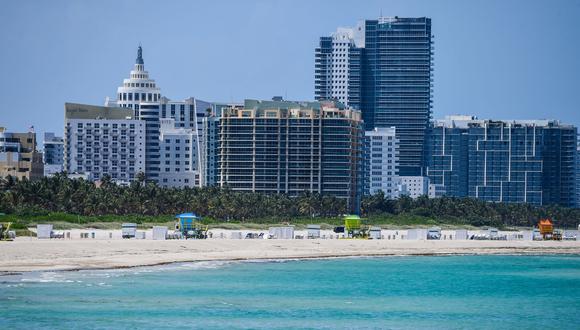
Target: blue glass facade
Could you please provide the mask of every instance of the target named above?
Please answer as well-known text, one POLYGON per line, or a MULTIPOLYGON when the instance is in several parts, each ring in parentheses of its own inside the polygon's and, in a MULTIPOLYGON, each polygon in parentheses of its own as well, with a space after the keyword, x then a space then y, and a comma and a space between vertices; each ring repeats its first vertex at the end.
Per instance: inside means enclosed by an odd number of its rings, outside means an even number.
POLYGON ((575 184, 576 140, 577 130, 574 126, 560 125, 556 122, 524 122, 482 121, 474 120, 460 127, 435 124, 430 131, 427 150, 427 173, 432 183, 439 187, 442 195, 461 197, 467 196, 493 202, 528 203, 539 205, 559 204, 565 206, 574 206, 576 199, 575 184))
POLYGON ((550 125, 550 126, 543 128, 543 175, 542 179, 543 189, 543 204, 560 204, 572 207, 576 204, 576 196, 575 188, 576 172, 575 168, 576 158, 576 152, 577 130, 574 128, 562 128, 550 125))
POLYGON ((578 144, 576 155, 576 167, 575 171, 576 179, 576 207, 580 208, 580 144, 578 144))
POLYGON ((541 138, 542 130, 532 126, 519 126, 511 127, 502 122, 489 122, 483 126, 473 126, 468 129, 469 138, 468 147, 468 154, 469 168, 468 172, 469 190, 469 196, 487 201, 502 202, 524 202, 538 205, 542 205, 542 153, 541 138))
MULTIPOLYGON (((396 127, 398 138, 400 142, 399 168, 401 176, 416 176, 423 175, 425 138, 431 116, 432 90, 432 67, 433 59, 431 18, 400 18, 396 17, 367 20, 352 31, 353 42, 348 50, 348 78, 347 82, 348 105, 362 111, 366 130, 371 130, 376 127, 396 127), (364 35, 364 41, 357 39, 359 33, 364 35)), ((315 97, 319 100, 331 98, 333 66, 328 64, 333 56, 344 56, 339 50, 334 54, 331 37, 322 37, 316 52, 315 81, 315 97)))
MULTIPOLYGON (((431 117, 431 85, 432 49, 431 20, 427 18, 397 18, 390 20, 366 20, 365 25, 365 47, 363 53, 361 67, 361 98, 360 107, 367 128, 380 127, 396 127, 399 143, 399 173, 403 176, 414 176, 422 174, 425 134, 431 117)), ((350 106, 357 107, 354 101, 350 106)))
POLYGON ((468 135, 465 129, 440 126, 432 128, 426 145, 427 163, 426 174, 430 179, 430 183, 443 188, 437 191, 437 195, 443 195, 459 197, 466 197, 468 194, 468 187, 467 174, 468 166, 467 151, 468 135))

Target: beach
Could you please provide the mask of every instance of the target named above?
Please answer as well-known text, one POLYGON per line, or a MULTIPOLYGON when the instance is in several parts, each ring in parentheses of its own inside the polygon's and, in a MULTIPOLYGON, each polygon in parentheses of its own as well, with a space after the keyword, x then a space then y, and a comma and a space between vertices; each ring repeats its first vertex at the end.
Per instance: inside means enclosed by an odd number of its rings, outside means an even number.
POLYGON ((21 237, 11 242, 0 242, 0 272, 6 273, 37 271, 65 271, 89 269, 107 269, 157 265, 180 262, 227 260, 275 259, 325 258, 338 257, 438 255, 535 254, 580 254, 580 241, 531 241, 442 240, 438 241, 424 240, 368 240, 346 239, 303 239, 299 240, 267 239, 218 239, 196 240, 143 240, 99 239, 91 240, 59 239, 41 240, 34 238, 21 237))

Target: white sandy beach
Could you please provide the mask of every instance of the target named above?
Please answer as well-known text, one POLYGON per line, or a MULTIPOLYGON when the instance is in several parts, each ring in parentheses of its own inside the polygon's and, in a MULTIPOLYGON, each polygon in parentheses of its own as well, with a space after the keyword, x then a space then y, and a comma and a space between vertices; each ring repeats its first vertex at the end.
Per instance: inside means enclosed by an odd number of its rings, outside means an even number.
POLYGON ((335 239, 293 240, 266 240, 248 239, 169 240, 165 241, 143 240, 100 239, 90 240, 40 240, 33 238, 19 238, 11 242, 0 242, 0 272, 7 273, 12 272, 71 270, 132 267, 157 265, 166 263, 217 260, 277 259, 361 256, 424 255, 481 254, 580 254, 580 241, 491 241, 459 240, 455 241, 397 240, 339 240, 335 239))

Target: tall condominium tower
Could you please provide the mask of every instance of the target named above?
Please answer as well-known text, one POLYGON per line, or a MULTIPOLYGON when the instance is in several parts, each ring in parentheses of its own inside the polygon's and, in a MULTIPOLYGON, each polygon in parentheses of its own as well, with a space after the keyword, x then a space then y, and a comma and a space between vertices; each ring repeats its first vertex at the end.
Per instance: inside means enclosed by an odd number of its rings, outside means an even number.
POLYGON ((577 147, 576 158, 575 174, 576 178, 576 207, 580 208, 580 142, 577 147))
POLYGON ((224 109, 218 124, 219 143, 218 147, 219 163, 219 174, 218 185, 227 186, 233 190, 269 193, 284 193, 295 196, 307 191, 346 199, 351 212, 359 212, 362 189, 362 154, 364 134, 360 112, 345 108, 342 104, 334 102, 302 102, 246 100, 243 108, 235 107, 224 109))
POLYGON ((330 37, 321 37, 319 46, 315 52, 315 96, 317 100, 338 99, 352 107, 361 110, 367 131, 377 127, 395 127, 400 144, 399 155, 399 174, 403 176, 415 176, 422 175, 425 138, 431 116, 433 51, 432 46, 431 20, 425 17, 419 18, 380 17, 376 20, 367 20, 352 28, 340 28, 330 37))
POLYGON ((559 204, 565 206, 574 206, 576 201, 574 164, 576 160, 576 127, 562 124, 556 121, 540 120, 497 121, 485 120, 477 120, 468 116, 451 116, 444 120, 435 121, 430 133, 427 162, 427 172, 437 195, 444 195, 460 197, 467 196, 493 202, 504 202, 529 203, 537 205, 559 204))

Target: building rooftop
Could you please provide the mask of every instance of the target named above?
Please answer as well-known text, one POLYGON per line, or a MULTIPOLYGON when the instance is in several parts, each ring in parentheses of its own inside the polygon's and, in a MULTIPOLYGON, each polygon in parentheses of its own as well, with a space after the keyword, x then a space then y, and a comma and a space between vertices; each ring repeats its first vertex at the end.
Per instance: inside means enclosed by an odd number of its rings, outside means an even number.
POLYGON ((495 124, 504 124, 510 126, 525 126, 548 127, 572 127, 573 125, 564 124, 557 120, 549 119, 530 120, 510 119, 499 120, 491 119, 479 119, 475 116, 471 115, 449 115, 442 119, 434 120, 432 124, 436 127, 459 128, 466 128, 475 126, 479 126, 495 124))
POLYGON ((223 114, 224 117, 267 118, 320 118, 321 115, 324 118, 347 118, 360 121, 362 117, 360 111, 345 107, 344 104, 337 101, 316 101, 312 102, 308 101, 285 101, 277 99, 276 101, 264 100, 245 99, 244 108, 236 107, 230 107, 226 109, 223 114))
POLYGON ((127 108, 110 107, 89 105, 84 104, 70 103, 65 103, 65 119, 111 119, 115 120, 134 119, 133 109, 127 108))

